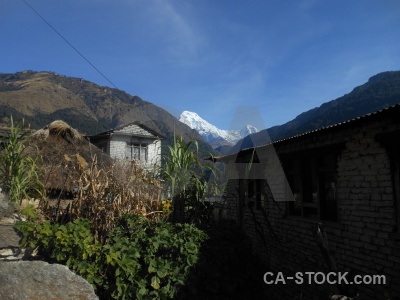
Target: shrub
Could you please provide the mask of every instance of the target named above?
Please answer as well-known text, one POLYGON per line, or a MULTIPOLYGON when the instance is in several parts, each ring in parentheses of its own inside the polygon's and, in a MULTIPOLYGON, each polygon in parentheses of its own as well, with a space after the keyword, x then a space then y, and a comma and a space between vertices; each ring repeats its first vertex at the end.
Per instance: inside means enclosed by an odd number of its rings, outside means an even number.
POLYGON ((127 215, 121 219, 117 227, 112 230, 106 242, 102 244, 96 240, 90 230, 89 220, 79 219, 65 225, 51 224, 48 220, 42 223, 26 222, 20 222, 15 226, 22 234, 22 246, 37 247, 45 259, 51 262, 58 262, 66 265, 94 285, 97 295, 102 299, 172 299, 184 284, 187 276, 192 267, 197 263, 201 243, 206 239, 206 235, 193 225, 183 224, 173 224, 164 222, 154 223, 139 215, 127 215))

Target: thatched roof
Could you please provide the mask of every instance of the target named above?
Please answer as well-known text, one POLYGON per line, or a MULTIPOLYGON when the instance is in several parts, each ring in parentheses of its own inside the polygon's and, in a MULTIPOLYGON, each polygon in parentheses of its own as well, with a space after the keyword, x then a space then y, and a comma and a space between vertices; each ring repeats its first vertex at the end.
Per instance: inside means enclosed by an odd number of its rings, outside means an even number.
POLYGON ((44 183, 47 189, 58 189, 66 191, 71 191, 76 185, 76 180, 78 180, 82 169, 86 168, 93 160, 96 155, 98 164, 107 167, 111 165, 112 161, 110 157, 88 141, 76 130, 61 120, 57 120, 34 133, 26 139, 26 154, 34 157, 38 154, 38 163, 44 176, 44 183))

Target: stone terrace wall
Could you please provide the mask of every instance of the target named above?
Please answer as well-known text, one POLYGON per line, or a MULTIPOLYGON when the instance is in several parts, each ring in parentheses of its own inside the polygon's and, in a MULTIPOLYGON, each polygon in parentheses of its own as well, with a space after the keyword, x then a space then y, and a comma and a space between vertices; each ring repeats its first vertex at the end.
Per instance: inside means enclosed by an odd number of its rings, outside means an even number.
MULTIPOLYGON (((396 121, 390 119, 359 124, 355 126, 343 126, 334 130, 324 130, 295 140, 274 144, 278 154, 289 153, 345 142, 345 147, 342 151, 338 165, 338 181, 337 185, 339 212, 339 222, 326 222, 287 215, 286 203, 277 203, 270 198, 264 201, 262 209, 250 208, 245 204, 242 223, 245 230, 253 242, 254 251, 266 265, 266 271, 281 272, 286 276, 294 276, 295 272, 321 271, 326 274, 330 271, 316 241, 316 225, 322 223, 328 237, 330 247, 340 272, 350 271, 362 275, 386 275, 387 285, 357 285, 361 299, 385 299, 383 295, 400 295, 400 234, 396 232, 396 211, 389 157, 386 150, 375 137, 378 132, 396 130, 400 128, 396 121)), ((298 285, 292 280, 287 280, 285 285, 266 285, 275 299, 293 299, 303 293, 306 299, 320 299, 338 291, 335 286, 327 284, 306 284, 298 285)), ((238 221, 239 180, 230 180, 227 189, 227 217, 238 221)))
POLYGON ((95 300, 99 298, 94 294, 94 288, 85 280, 71 271, 65 266, 55 264, 51 264, 41 261, 32 261, 37 258, 31 249, 22 249, 19 244, 20 237, 13 228, 17 220, 21 220, 20 215, 14 212, 14 208, 4 199, 4 195, 0 192, 0 299, 27 299, 31 300, 38 299, 58 300, 81 299, 95 300))

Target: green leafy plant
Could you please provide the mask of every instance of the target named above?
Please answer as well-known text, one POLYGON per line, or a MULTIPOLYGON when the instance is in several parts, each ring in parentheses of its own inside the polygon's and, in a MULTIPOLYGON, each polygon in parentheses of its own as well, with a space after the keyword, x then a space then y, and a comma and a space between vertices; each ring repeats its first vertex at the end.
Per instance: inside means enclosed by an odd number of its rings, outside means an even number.
POLYGON ((174 136, 173 146, 168 145, 167 147, 169 152, 168 155, 164 156, 164 161, 162 173, 167 181, 167 185, 170 190, 171 195, 175 195, 187 189, 192 177, 199 173, 200 165, 198 155, 198 145, 197 141, 189 141, 186 145, 181 136, 174 136))
POLYGON ((18 222, 15 227, 21 232, 23 237, 21 241, 23 247, 38 248, 39 252, 46 260, 64 264, 86 279, 95 286, 97 295, 102 299, 172 299, 183 285, 192 267, 196 265, 201 245, 207 236, 193 225, 185 224, 173 224, 165 222, 152 223, 141 215, 127 215, 121 219, 119 224, 110 234, 106 243, 102 244, 95 240, 90 230, 90 221, 83 219, 79 219, 65 225, 51 224, 48 220, 42 223, 28 222, 18 222))
POLYGON ((0 179, 6 193, 9 194, 9 198, 12 203, 17 203, 24 198, 41 197, 43 192, 43 185, 41 182, 37 166, 36 159, 28 156, 24 155, 25 146, 22 141, 24 137, 24 130, 23 132, 24 123, 23 119, 15 125, 12 116, 11 119, 11 127, 10 134, 5 147, 0 158, 0 179))
POLYGON ((191 222, 190 223, 196 222, 209 205, 202 201, 207 193, 211 193, 214 186, 209 184, 205 177, 206 171, 210 174, 215 175, 213 168, 202 163, 199 158, 199 150, 197 141, 192 140, 186 143, 184 142, 182 137, 174 136, 174 141, 172 146, 168 146, 168 154, 163 156, 163 166, 161 173, 165 181, 165 188, 172 200, 172 220, 177 223, 191 222))
POLYGON ((21 214, 28 220, 31 221, 39 221, 40 218, 38 212, 33 204, 29 204, 21 210, 21 214))

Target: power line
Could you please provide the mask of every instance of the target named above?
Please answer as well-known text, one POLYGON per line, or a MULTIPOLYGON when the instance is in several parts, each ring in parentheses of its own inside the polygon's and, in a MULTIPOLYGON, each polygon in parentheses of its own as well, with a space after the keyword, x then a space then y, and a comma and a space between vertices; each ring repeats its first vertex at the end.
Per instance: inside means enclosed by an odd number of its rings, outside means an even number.
POLYGON ((43 20, 50 28, 54 31, 76 52, 91 66, 104 78, 110 83, 113 87, 118 89, 116 85, 107 78, 96 66, 92 63, 75 47, 55 28, 43 17, 39 14, 39 12, 34 9, 31 5, 24 0, 22 0, 25 4, 43 20))

